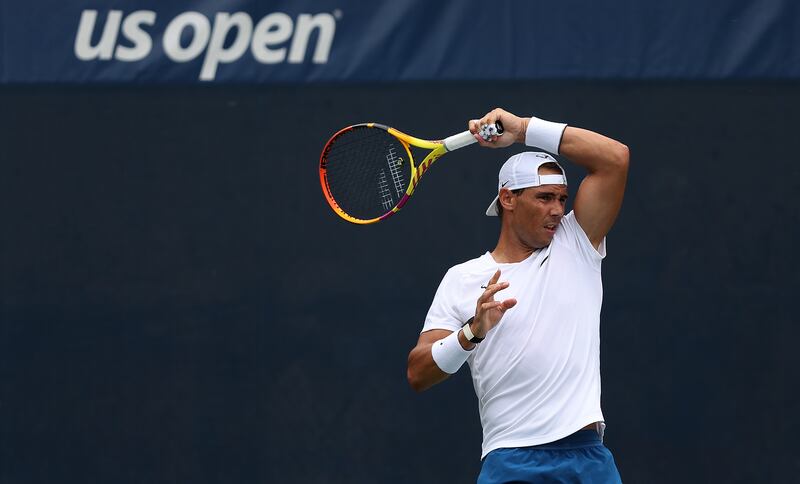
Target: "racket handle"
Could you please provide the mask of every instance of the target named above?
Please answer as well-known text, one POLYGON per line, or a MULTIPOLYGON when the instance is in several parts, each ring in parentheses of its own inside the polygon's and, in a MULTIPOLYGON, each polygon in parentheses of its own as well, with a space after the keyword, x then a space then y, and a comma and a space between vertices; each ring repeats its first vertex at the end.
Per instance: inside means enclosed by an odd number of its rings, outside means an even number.
POLYGON ((464 132, 446 138, 443 142, 448 152, 473 144, 477 142, 470 131, 464 131, 464 132))
MULTIPOLYGON (((470 131, 465 131, 463 132, 446 138, 443 142, 448 152, 476 143, 476 140, 470 131)), ((497 121, 496 126, 498 135, 503 135, 504 129, 500 121, 497 121)))

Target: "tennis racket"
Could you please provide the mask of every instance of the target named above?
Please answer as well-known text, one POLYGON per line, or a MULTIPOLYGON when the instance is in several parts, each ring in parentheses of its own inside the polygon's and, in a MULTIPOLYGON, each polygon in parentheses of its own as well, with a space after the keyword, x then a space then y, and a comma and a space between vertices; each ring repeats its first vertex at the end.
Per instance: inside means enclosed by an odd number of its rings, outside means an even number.
MULTIPOLYGON (((346 221, 357 224, 372 224, 386 219, 398 211, 408 202, 421 178, 435 161, 448 152, 473 144, 477 141, 468 130, 439 141, 424 140, 409 135, 390 127, 375 123, 365 123, 350 126, 339 131, 327 142, 321 154, 319 169, 321 186, 326 199, 333 211, 346 221), (431 150, 417 166, 414 161, 410 146, 431 150)), ((481 131, 501 136, 503 130, 502 125, 498 123, 481 131)))

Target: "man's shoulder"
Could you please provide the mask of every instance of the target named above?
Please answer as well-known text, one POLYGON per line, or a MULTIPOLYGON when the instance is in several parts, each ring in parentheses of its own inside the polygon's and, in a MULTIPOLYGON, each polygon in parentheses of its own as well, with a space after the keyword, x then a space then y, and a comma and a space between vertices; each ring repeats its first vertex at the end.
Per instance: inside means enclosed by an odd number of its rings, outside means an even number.
POLYGON ((551 244, 554 247, 560 247, 574 254, 580 259, 585 261, 597 269, 599 269, 601 260, 606 256, 605 238, 598 250, 594 247, 583 229, 580 225, 575 215, 574 211, 571 211, 563 217, 551 244))
POLYGON ((563 242, 570 241, 569 245, 573 245, 575 241, 580 241, 580 239, 584 238, 588 239, 576 218, 574 211, 571 211, 563 217, 557 229, 554 239, 557 242, 563 242))
POLYGON ((562 234, 566 231, 574 231, 575 226, 577 223, 573 209, 563 216, 556 232, 556 234, 562 233, 562 234))
POLYGON ((472 274, 476 272, 481 272, 490 266, 491 255, 487 252, 480 256, 460 263, 453 266, 448 270, 448 274, 459 275, 463 275, 472 274))

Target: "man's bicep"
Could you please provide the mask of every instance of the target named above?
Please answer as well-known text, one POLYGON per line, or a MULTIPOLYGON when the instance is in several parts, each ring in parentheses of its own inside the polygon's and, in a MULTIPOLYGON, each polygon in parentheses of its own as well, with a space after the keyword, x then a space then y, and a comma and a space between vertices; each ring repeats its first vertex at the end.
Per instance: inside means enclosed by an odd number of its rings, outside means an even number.
POLYGON ((576 219, 596 250, 613 225, 621 206, 627 175, 628 165, 630 157, 628 147, 617 141, 601 134, 581 128, 567 127, 563 135, 560 147, 560 154, 587 170, 587 174, 578 191, 574 205, 576 219))
POLYGON ((588 237, 593 246, 597 249, 614 224, 622 204, 627 175, 627 171, 600 171, 586 176, 580 186, 574 204, 574 209, 576 220, 588 237))

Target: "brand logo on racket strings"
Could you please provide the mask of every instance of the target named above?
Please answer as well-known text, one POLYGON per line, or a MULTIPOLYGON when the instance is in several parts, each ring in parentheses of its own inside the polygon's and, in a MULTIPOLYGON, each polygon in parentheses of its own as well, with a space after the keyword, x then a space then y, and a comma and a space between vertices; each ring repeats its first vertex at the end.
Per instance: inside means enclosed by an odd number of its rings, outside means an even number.
POLYGON ((341 19, 342 12, 310 14, 301 13, 294 19, 285 13, 279 12, 270 13, 255 22, 247 12, 217 12, 213 20, 201 13, 193 11, 181 13, 163 24, 166 28, 158 29, 157 13, 150 10, 138 10, 125 15, 119 10, 110 10, 105 16, 105 23, 98 22, 98 11, 86 9, 82 11, 74 46, 74 54, 80 61, 111 60, 130 62, 144 60, 152 51, 154 34, 161 34, 163 52, 172 62, 181 63, 193 61, 203 54, 203 61, 198 79, 205 81, 214 81, 219 65, 236 62, 249 50, 255 60, 263 64, 300 64, 306 61, 307 52, 311 50, 311 62, 315 64, 327 64, 335 33, 337 20, 341 19), (315 36, 317 43, 312 46, 308 45, 315 36))

